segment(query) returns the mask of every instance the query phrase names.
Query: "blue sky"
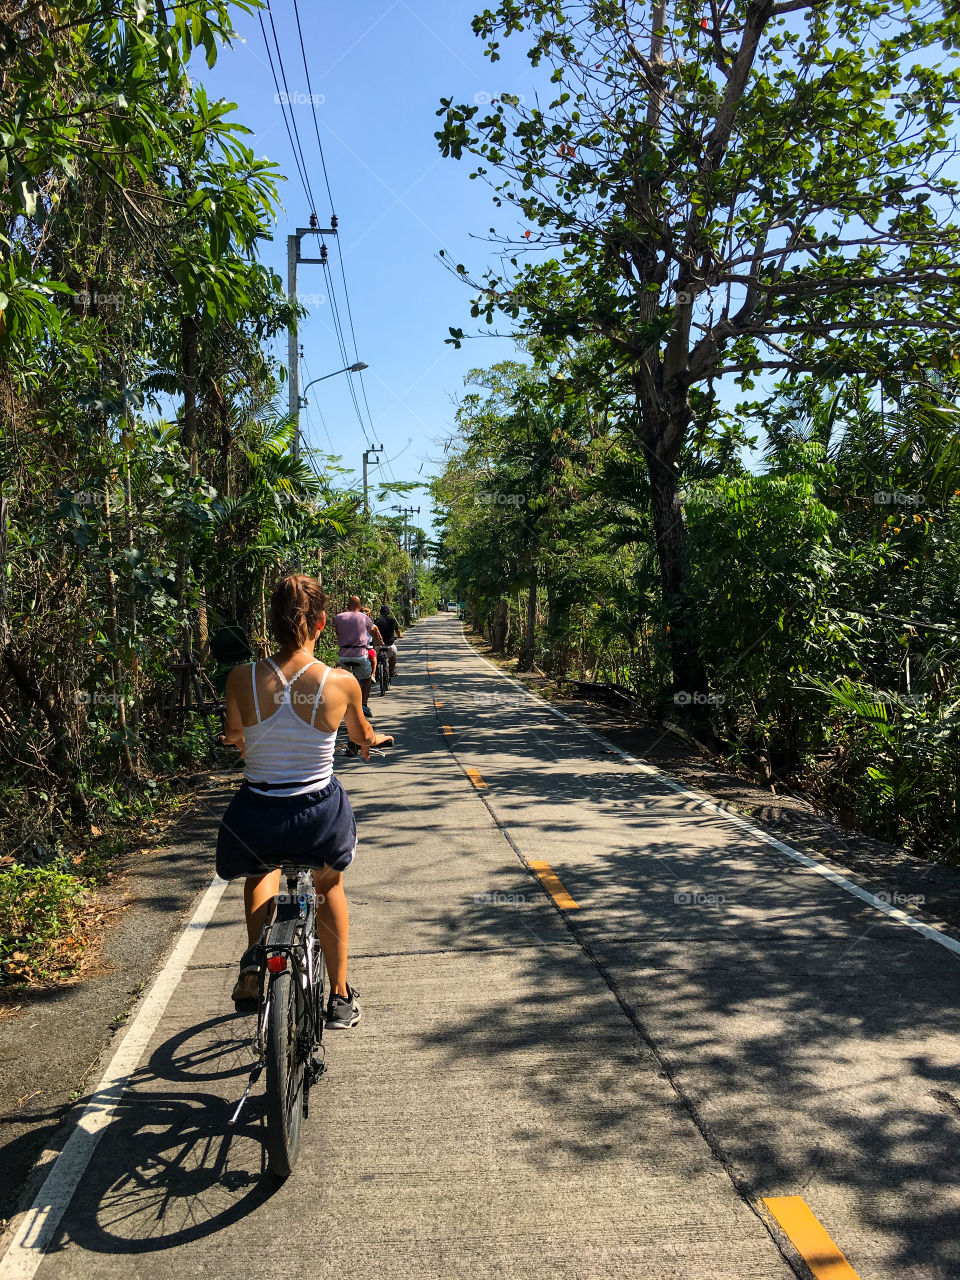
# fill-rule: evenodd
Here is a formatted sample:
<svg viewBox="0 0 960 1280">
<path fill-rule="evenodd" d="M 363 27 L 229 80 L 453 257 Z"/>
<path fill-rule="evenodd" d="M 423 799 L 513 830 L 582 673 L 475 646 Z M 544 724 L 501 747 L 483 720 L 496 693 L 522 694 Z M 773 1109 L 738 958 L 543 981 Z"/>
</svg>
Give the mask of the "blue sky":
<svg viewBox="0 0 960 1280">
<path fill-rule="evenodd" d="M 317 119 L 335 205 L 360 359 L 370 366 L 363 378 L 377 443 L 384 443 L 388 477 L 418 482 L 437 470 L 452 423 L 451 397 L 461 393 L 466 370 L 516 355 L 510 340 L 493 338 L 468 342 L 460 352 L 443 343 L 450 325 L 471 330 L 468 290 L 438 260 L 439 249 L 480 271 L 492 252 L 481 236 L 499 213 L 498 230 L 515 224 L 493 207 L 487 186 L 469 180 L 470 162 L 441 158 L 434 135 L 441 96 L 471 101 L 476 94 L 529 90 L 531 73 L 519 42 L 492 68 L 470 28 L 475 0 L 363 0 L 350 6 L 299 0 L 312 90 L 318 98 Z M 238 103 L 236 117 L 254 131 L 250 146 L 278 163 L 288 178 L 283 191 L 285 210 L 262 258 L 286 277 L 286 237 L 295 225 L 308 225 L 309 209 L 285 129 L 258 19 L 238 12 L 237 29 L 244 42 L 222 52 L 214 70 L 198 63 L 196 74 L 212 96 Z M 306 444 L 344 456 L 344 465 L 358 470 L 366 443 L 343 374 L 314 386 L 301 422 Z M 289 88 L 321 226 L 330 213 L 291 0 L 270 0 Z M 303 381 L 342 367 L 323 267 L 302 265 L 297 290 L 311 311 L 299 331 L 305 358 Z M 417 493 L 411 502 L 424 508 L 420 521 L 429 528 L 427 494 Z M 302 255 L 317 256 L 307 239 Z M 277 346 L 285 363 L 286 345 Z"/>
<path fill-rule="evenodd" d="M 459 352 L 444 343 L 450 325 L 476 331 L 469 315 L 470 293 L 437 259 L 441 248 L 478 278 L 495 253 L 483 237 L 492 224 L 503 234 L 521 231 L 512 209 L 495 209 L 487 185 L 469 179 L 472 161 L 442 159 L 434 135 L 440 98 L 483 100 L 504 90 L 531 97 L 535 76 L 524 56 L 524 36 L 502 42 L 502 60 L 491 66 L 470 27 L 478 0 L 360 0 L 349 6 L 299 0 L 317 123 L 331 185 L 356 335 L 356 356 L 370 366 L 362 380 L 370 412 L 366 439 L 349 393 L 351 380 L 367 418 L 359 379 L 345 373 L 314 386 L 300 421 L 306 445 L 342 456 L 344 466 L 358 473 L 369 438 L 384 445 L 384 478 L 420 482 L 442 467 L 442 443 L 452 430 L 453 397 L 462 394 L 465 372 L 518 354 L 509 338 L 469 340 Z M 307 225 L 310 213 L 284 123 L 258 17 L 236 12 L 239 39 L 210 70 L 199 60 L 195 72 L 210 94 L 237 103 L 236 117 L 252 129 L 251 146 L 277 163 L 288 179 L 283 189 L 284 211 L 262 257 L 286 278 L 286 237 L 293 227 Z M 320 223 L 327 226 L 330 211 L 294 14 L 294 0 L 269 0 Z M 353 339 L 347 331 L 347 361 L 341 357 L 329 297 L 328 274 L 322 267 L 303 265 L 297 290 L 310 311 L 299 332 L 304 349 L 303 384 L 354 360 Z M 430 528 L 429 497 L 422 491 L 402 500 L 423 509 L 417 523 Z M 343 312 L 337 254 L 331 245 L 335 292 Z M 744 393 L 721 387 L 722 402 L 730 408 Z M 928 51 L 919 61 L 939 61 L 939 51 Z M 308 238 L 302 253 L 316 256 Z M 286 342 L 276 348 L 285 363 Z"/>
</svg>

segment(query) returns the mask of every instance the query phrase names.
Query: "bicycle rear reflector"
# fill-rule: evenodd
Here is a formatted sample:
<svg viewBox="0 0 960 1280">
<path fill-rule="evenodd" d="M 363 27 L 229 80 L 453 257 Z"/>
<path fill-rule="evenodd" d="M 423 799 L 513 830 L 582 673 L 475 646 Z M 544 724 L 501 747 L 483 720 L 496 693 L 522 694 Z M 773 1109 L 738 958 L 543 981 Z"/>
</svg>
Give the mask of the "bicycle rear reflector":
<svg viewBox="0 0 960 1280">
<path fill-rule="evenodd" d="M 267 966 L 269 971 L 275 974 L 287 970 L 288 964 L 286 955 L 275 955 L 267 958 Z"/>
</svg>

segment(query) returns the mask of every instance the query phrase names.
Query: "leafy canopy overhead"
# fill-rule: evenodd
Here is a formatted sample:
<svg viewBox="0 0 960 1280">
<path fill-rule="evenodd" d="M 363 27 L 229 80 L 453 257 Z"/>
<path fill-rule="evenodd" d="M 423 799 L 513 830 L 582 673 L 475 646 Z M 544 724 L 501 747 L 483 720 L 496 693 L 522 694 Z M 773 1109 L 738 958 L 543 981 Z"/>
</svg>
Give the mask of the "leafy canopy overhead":
<svg viewBox="0 0 960 1280">
<path fill-rule="evenodd" d="M 692 384 L 730 372 L 747 385 L 764 370 L 884 369 L 924 347 L 949 347 L 957 329 L 957 185 L 949 175 L 960 80 L 954 59 L 960 40 L 960 16 L 954 6 L 908 0 L 891 3 L 728 0 L 712 5 L 506 1 L 474 18 L 473 27 L 497 62 L 501 38 L 522 34 L 531 64 L 552 68 L 553 99 L 526 102 L 506 91 L 487 106 L 443 99 L 438 140 L 444 155 L 477 157 L 473 175 L 491 183 L 495 202 L 519 213 L 523 234 L 493 236 L 504 248 L 504 270 L 487 273 L 472 313 L 489 321 L 498 308 L 561 351 L 570 339 L 599 336 L 650 404 L 683 400 Z"/>
</svg>

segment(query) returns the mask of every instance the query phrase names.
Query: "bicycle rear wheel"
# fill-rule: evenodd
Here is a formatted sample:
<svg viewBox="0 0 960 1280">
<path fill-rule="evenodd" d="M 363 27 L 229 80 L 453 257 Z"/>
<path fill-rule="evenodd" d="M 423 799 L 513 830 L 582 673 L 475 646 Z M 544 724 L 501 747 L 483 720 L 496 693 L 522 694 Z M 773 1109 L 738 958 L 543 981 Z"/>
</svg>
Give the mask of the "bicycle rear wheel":
<svg viewBox="0 0 960 1280">
<path fill-rule="evenodd" d="M 388 661 L 385 656 L 378 661 L 378 679 L 381 696 L 385 696 L 389 686 L 389 670 Z"/>
<path fill-rule="evenodd" d="M 307 1055 L 304 1051 L 304 1036 L 308 1023 L 305 995 L 298 971 L 289 966 L 286 970 L 272 976 L 266 1050 L 266 1144 L 271 1172 L 280 1177 L 288 1177 L 296 1162 L 299 1152 L 306 1091 L 305 1078 Z M 298 923 L 291 922 L 272 934 L 269 946 L 293 945 Z"/>
</svg>

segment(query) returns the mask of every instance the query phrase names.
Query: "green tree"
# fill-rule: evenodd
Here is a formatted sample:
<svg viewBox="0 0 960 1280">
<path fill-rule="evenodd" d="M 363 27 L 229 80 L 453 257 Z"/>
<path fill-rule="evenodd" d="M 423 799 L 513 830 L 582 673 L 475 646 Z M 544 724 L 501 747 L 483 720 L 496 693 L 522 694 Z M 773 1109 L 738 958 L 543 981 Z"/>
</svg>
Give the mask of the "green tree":
<svg viewBox="0 0 960 1280">
<path fill-rule="evenodd" d="M 592 399 L 613 379 L 631 407 L 623 419 L 648 470 L 653 526 L 676 686 L 696 692 L 705 688 L 705 672 L 691 611 L 678 468 L 684 446 L 712 408 L 717 380 L 730 376 L 749 389 L 759 375 L 782 370 L 882 375 L 903 355 L 948 347 L 958 324 L 956 185 L 942 173 L 960 82 L 958 71 L 944 66 L 960 42 L 960 15 L 954 7 L 851 0 L 733 0 L 704 13 L 700 6 L 583 0 L 506 0 L 473 19 L 492 61 L 499 59 L 499 38 L 525 34 L 531 64 L 549 69 L 556 96 L 544 105 L 505 91 L 487 107 L 443 99 L 438 141 L 445 156 L 475 155 L 475 176 L 491 181 L 496 205 L 513 207 L 525 232 L 499 237 L 514 271 L 485 276 L 473 316 L 505 312 L 555 357 L 585 338 L 593 342 L 594 366 L 579 373 Z"/>
</svg>

